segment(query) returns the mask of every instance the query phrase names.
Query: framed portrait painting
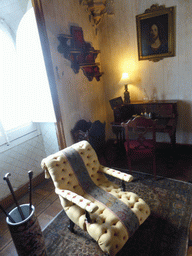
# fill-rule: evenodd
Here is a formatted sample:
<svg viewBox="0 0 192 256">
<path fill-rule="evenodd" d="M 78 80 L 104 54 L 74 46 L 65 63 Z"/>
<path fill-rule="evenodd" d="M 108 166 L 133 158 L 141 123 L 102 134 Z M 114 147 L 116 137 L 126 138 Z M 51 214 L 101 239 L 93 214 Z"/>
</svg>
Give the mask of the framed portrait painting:
<svg viewBox="0 0 192 256">
<path fill-rule="evenodd" d="M 139 60 L 148 60 L 157 61 L 162 59 L 166 57 L 171 57 L 175 56 L 175 7 L 165 8 L 165 5 L 160 6 L 156 4 L 151 6 L 150 8 L 146 10 L 144 14 L 138 15 L 136 17 L 137 32 L 138 50 Z"/>
</svg>

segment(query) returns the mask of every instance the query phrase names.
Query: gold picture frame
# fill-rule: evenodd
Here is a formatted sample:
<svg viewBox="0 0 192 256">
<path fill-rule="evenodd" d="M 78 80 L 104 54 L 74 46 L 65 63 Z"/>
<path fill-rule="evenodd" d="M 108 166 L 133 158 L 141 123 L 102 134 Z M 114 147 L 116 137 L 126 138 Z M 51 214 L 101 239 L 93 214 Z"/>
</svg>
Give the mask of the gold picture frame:
<svg viewBox="0 0 192 256">
<path fill-rule="evenodd" d="M 136 17 L 137 32 L 138 52 L 138 56 L 139 60 L 145 60 L 158 61 L 166 57 L 171 57 L 175 56 L 175 7 L 171 7 L 167 8 L 163 5 L 159 6 L 160 5 L 156 4 L 147 9 L 146 9 L 144 14 L 138 15 Z"/>
</svg>

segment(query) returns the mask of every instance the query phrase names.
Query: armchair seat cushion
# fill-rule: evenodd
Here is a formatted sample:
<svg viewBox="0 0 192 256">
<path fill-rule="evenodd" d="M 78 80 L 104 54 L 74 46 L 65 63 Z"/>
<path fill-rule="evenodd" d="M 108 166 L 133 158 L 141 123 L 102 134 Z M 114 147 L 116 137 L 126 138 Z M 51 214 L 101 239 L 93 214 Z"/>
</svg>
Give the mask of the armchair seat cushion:
<svg viewBox="0 0 192 256">
<path fill-rule="evenodd" d="M 150 142 L 145 142 L 143 146 L 141 145 L 136 141 L 131 141 L 131 143 L 129 145 L 130 146 L 128 150 L 128 146 L 127 147 L 126 142 L 124 143 L 125 147 L 125 149 L 126 149 L 128 153 L 126 153 L 130 155 L 129 156 L 132 160 L 136 160 L 143 159 L 148 157 L 152 157 L 153 155 L 153 150 L 152 152 L 153 146 Z"/>
<path fill-rule="evenodd" d="M 130 149 L 140 150 L 145 149 L 145 150 L 148 149 L 152 149 L 153 147 L 153 141 L 149 139 L 144 141 L 143 140 L 143 144 L 140 143 L 136 140 L 130 140 L 129 143 Z"/>
</svg>

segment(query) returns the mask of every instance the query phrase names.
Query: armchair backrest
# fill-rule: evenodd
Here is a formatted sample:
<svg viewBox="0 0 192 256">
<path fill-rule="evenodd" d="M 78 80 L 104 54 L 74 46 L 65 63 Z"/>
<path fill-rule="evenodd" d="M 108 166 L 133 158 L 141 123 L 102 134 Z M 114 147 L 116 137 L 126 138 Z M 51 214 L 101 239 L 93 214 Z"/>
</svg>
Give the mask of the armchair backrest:
<svg viewBox="0 0 192 256">
<path fill-rule="evenodd" d="M 98 158 L 95 151 L 90 144 L 86 141 L 81 141 L 81 142 L 74 144 L 66 149 L 60 151 L 44 159 L 41 164 L 42 168 L 45 170 L 47 179 L 50 175 L 52 179 L 56 188 L 69 190 L 78 194 L 81 195 L 84 193 L 74 172 L 74 171 L 65 154 L 65 152 L 69 154 L 71 148 L 77 151 L 83 162 L 92 180 L 97 186 L 102 186 L 105 182 L 109 185 L 111 184 L 105 176 L 101 169 L 102 167 L 99 162 Z"/>
</svg>

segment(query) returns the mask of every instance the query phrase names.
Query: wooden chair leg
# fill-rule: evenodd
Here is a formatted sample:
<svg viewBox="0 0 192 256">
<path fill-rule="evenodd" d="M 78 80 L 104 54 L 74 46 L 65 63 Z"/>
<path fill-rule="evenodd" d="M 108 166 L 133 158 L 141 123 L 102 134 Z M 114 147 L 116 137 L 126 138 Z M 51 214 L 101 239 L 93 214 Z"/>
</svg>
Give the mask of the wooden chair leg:
<svg viewBox="0 0 192 256">
<path fill-rule="evenodd" d="M 153 168 L 154 178 L 156 181 L 156 159 L 154 155 L 153 160 Z"/>
<path fill-rule="evenodd" d="M 130 157 L 128 155 L 128 167 L 130 174 L 132 174 L 132 170 L 131 161 Z"/>
<path fill-rule="evenodd" d="M 128 166 L 128 170 L 130 173 L 131 174 L 132 174 L 131 161 L 131 159 L 129 155 L 129 152 L 126 151 L 126 157 Z"/>
<path fill-rule="evenodd" d="M 92 223 L 92 220 L 91 220 L 89 212 L 85 210 L 86 219 L 88 223 Z"/>
<path fill-rule="evenodd" d="M 72 233 L 76 233 L 76 231 L 74 229 L 75 224 L 72 220 L 71 222 L 71 219 L 69 219 L 69 223 L 68 228 Z"/>
<path fill-rule="evenodd" d="M 123 179 L 122 182 L 122 189 L 125 193 L 125 183 Z"/>
</svg>

